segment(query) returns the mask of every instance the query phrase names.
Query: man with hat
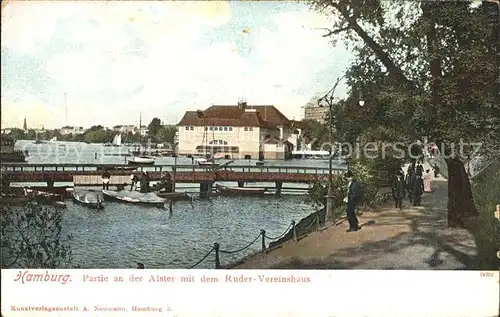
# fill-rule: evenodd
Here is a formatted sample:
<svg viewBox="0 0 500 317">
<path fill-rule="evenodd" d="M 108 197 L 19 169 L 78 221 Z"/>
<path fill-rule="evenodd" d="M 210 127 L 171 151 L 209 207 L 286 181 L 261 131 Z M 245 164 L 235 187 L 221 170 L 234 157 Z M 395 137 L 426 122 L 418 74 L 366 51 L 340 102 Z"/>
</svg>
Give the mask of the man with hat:
<svg viewBox="0 0 500 317">
<path fill-rule="evenodd" d="M 361 195 L 361 188 L 359 183 L 355 180 L 352 172 L 348 171 L 345 175 L 348 182 L 347 196 L 344 200 L 347 204 L 347 208 L 346 213 L 349 224 L 349 228 L 346 232 L 354 232 L 360 229 L 358 225 L 358 220 L 355 212 L 356 206 L 360 203 Z"/>
</svg>

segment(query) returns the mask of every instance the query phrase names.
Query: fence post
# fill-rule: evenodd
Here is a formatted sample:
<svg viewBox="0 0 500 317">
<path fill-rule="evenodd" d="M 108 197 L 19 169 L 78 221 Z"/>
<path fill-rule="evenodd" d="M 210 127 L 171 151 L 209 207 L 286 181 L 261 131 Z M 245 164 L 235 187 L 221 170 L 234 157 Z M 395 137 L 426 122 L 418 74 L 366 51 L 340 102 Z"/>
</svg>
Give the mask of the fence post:
<svg viewBox="0 0 500 317">
<path fill-rule="evenodd" d="M 266 251 L 266 244 L 265 239 L 266 231 L 263 229 L 260 230 L 262 241 L 262 251 Z"/>
<path fill-rule="evenodd" d="M 219 269 L 221 268 L 220 261 L 219 253 L 220 245 L 218 243 L 214 243 L 214 246 L 213 246 L 215 253 L 215 269 Z"/>
<path fill-rule="evenodd" d="M 320 225 L 319 212 L 317 212 L 316 215 L 316 219 L 317 231 L 320 231 Z"/>
<path fill-rule="evenodd" d="M 293 235 L 293 239 L 296 243 L 297 242 L 297 238 L 296 225 L 295 220 L 292 220 L 291 222 Z"/>
</svg>

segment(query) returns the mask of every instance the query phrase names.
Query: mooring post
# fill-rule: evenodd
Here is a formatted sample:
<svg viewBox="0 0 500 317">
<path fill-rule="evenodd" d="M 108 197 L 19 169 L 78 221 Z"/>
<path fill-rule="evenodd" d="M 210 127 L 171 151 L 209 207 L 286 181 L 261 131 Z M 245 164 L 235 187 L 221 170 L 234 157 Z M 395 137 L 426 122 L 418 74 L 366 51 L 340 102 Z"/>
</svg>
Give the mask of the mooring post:
<svg viewBox="0 0 500 317">
<path fill-rule="evenodd" d="M 296 243 L 297 242 L 297 238 L 296 225 L 295 220 L 292 220 L 291 222 L 293 235 L 293 239 Z"/>
<path fill-rule="evenodd" d="M 220 245 L 218 243 L 214 243 L 213 247 L 215 252 L 215 269 L 220 269 L 221 267 L 220 263 L 220 259 L 219 255 Z"/>
<path fill-rule="evenodd" d="M 266 243 L 265 241 L 266 231 L 263 229 L 260 230 L 261 235 L 262 245 L 261 243 L 262 251 L 266 251 Z"/>
<path fill-rule="evenodd" d="M 276 195 L 279 196 L 281 195 L 282 187 L 282 182 L 278 181 L 275 183 L 276 187 Z"/>
</svg>

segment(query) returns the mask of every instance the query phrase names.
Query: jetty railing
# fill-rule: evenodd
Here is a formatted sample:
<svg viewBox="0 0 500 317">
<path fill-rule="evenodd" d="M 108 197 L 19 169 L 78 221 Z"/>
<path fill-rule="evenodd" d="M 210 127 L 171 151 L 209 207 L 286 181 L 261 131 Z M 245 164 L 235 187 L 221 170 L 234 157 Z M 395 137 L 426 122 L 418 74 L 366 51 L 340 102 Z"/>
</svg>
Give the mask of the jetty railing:
<svg viewBox="0 0 500 317">
<path fill-rule="evenodd" d="M 133 167 L 137 171 L 160 172 L 210 172 L 217 171 L 240 172 L 272 173 L 299 174 L 312 174 L 321 175 L 328 174 L 328 167 L 291 166 L 266 166 L 244 165 L 205 166 L 195 165 L 174 165 L 170 164 L 162 165 L 138 165 L 134 166 L 111 164 L 62 164 L 44 163 L 36 164 L 14 163 L 7 164 L 1 163 L 2 170 L 10 172 L 95 172 L 99 170 L 120 168 L 127 167 Z M 341 174 L 346 170 L 339 168 L 333 169 L 333 174 Z"/>
<path fill-rule="evenodd" d="M 261 245 L 260 251 L 251 254 L 236 261 L 239 263 L 250 257 L 254 256 L 259 253 L 266 252 L 282 247 L 282 244 L 289 240 L 284 241 L 280 244 L 271 248 L 267 247 L 267 239 L 271 241 L 276 241 L 284 237 L 292 230 L 292 240 L 296 242 L 307 236 L 310 232 L 309 229 L 316 225 L 316 231 L 321 231 L 324 227 L 328 227 L 328 224 L 321 225 L 319 212 L 316 212 L 309 225 L 302 229 L 300 237 L 296 223 L 293 219 L 290 224 L 281 235 L 274 237 L 268 236 L 265 230 L 261 229 L 258 235 L 249 243 L 243 247 L 235 250 L 226 250 L 222 249 L 219 243 L 215 242 L 210 250 L 197 262 L 189 267 L 188 269 L 194 268 L 204 261 L 214 252 L 214 265 L 215 269 L 221 269 L 225 267 L 230 267 L 235 265 L 231 264 L 225 266 L 221 265 L 221 254 L 234 254 L 246 250 L 259 241 L 260 237 Z"/>
</svg>

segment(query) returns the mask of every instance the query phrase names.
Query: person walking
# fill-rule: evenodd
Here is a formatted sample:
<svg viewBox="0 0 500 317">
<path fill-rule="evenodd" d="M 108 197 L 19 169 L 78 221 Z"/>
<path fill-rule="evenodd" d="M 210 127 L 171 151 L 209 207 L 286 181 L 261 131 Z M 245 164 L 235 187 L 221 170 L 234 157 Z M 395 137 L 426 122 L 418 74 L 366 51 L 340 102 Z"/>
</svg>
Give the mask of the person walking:
<svg viewBox="0 0 500 317">
<path fill-rule="evenodd" d="M 416 174 L 421 176 L 422 178 L 423 174 L 423 168 L 422 163 L 423 162 L 419 161 L 416 166 L 415 172 Z"/>
<path fill-rule="evenodd" d="M 108 170 L 105 169 L 101 176 L 102 178 L 103 187 L 101 188 L 108 190 L 109 188 L 110 174 L 108 171 Z"/>
<path fill-rule="evenodd" d="M 402 208 L 402 201 L 405 196 L 405 184 L 403 180 L 403 175 L 399 172 L 398 172 L 392 184 L 391 185 L 392 193 L 395 203 L 395 208 L 403 209 Z"/>
<path fill-rule="evenodd" d="M 348 171 L 345 176 L 348 182 L 347 197 L 345 197 L 343 201 L 347 203 L 347 208 L 346 212 L 349 224 L 349 228 L 346 232 L 354 232 L 360 229 L 358 225 L 358 220 L 355 212 L 356 208 L 360 201 L 361 197 L 361 187 L 359 183 L 354 178 L 354 176 L 351 171 Z"/>
<path fill-rule="evenodd" d="M 436 163 L 435 163 L 433 167 L 434 175 L 435 178 L 439 177 L 440 169 Z"/>
<path fill-rule="evenodd" d="M 432 179 L 432 175 L 429 169 L 428 168 L 425 172 L 423 179 L 424 187 L 424 191 L 425 193 L 429 193 L 432 192 L 431 185 Z"/>
<path fill-rule="evenodd" d="M 412 194 L 413 184 L 415 172 L 411 165 L 408 168 L 406 176 L 405 183 L 406 191 L 407 191 L 410 203 L 412 202 L 412 198 L 413 198 Z"/>
<path fill-rule="evenodd" d="M 413 206 L 420 206 L 421 202 L 421 197 L 424 191 L 424 186 L 423 181 L 420 175 L 416 175 L 413 184 L 412 192 L 413 200 Z"/>
</svg>

